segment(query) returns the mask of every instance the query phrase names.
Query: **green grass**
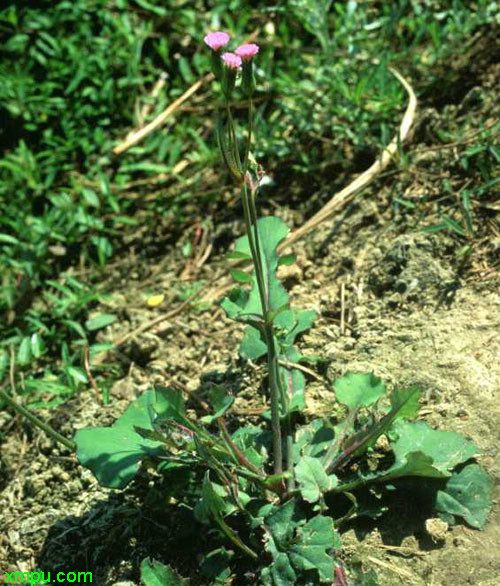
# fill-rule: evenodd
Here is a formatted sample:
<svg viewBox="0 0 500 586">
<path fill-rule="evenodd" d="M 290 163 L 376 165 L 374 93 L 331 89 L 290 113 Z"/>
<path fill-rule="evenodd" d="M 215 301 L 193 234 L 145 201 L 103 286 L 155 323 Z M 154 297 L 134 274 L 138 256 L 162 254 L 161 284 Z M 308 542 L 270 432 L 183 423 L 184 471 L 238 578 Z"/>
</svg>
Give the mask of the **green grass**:
<svg viewBox="0 0 500 586">
<path fill-rule="evenodd" d="M 118 158 L 111 151 L 138 122 L 138 113 L 148 104 L 147 123 L 210 69 L 202 38 L 206 30 L 222 28 L 239 38 L 256 29 L 262 46 L 257 73 L 264 88 L 257 109 L 259 135 L 256 156 L 269 169 L 308 177 L 314 190 L 321 186 L 326 165 L 338 171 L 361 168 L 389 141 L 399 122 L 407 96 L 386 68 L 393 64 L 411 78 L 421 96 L 448 82 L 440 64 L 466 50 L 466 40 L 495 19 L 496 1 L 422 0 L 366 3 L 294 0 L 287 4 L 228 0 L 200 2 L 147 0 L 42 0 L 14 4 L 0 12 L 0 117 L 0 279 L 0 379 L 7 376 L 12 362 L 18 391 L 46 405 L 56 404 L 88 383 L 82 364 L 84 347 L 90 346 L 92 355 L 100 350 L 89 315 L 106 293 L 99 287 L 99 272 L 121 256 L 125 236 L 140 221 L 153 226 L 161 213 L 182 227 L 186 202 L 201 201 L 202 170 L 217 160 L 211 122 L 212 111 L 205 107 L 203 90 L 192 102 L 197 108 L 177 113 L 170 123 Z M 491 167 L 499 155 L 490 138 L 469 144 L 459 159 L 465 173 L 480 177 L 443 211 L 442 228 L 474 232 L 470 203 L 495 180 Z M 158 179 L 161 173 L 169 174 L 181 159 L 190 162 L 181 179 L 182 189 L 170 190 Z M 165 88 L 155 99 L 149 95 L 163 70 L 168 76 Z M 461 134 L 452 133 L 443 139 L 455 140 Z"/>
</svg>

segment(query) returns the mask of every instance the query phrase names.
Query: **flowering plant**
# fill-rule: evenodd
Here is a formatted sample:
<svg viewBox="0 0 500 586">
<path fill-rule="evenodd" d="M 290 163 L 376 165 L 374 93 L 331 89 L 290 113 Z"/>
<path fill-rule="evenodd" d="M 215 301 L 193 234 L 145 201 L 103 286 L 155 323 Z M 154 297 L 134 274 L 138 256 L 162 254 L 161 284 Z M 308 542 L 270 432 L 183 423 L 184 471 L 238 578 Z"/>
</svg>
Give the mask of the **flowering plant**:
<svg viewBox="0 0 500 586">
<path fill-rule="evenodd" d="M 299 364 L 306 359 L 295 345 L 297 336 L 312 326 L 316 313 L 291 307 L 289 296 L 276 274 L 279 265 L 294 262 L 293 255 L 279 255 L 278 248 L 289 230 L 279 217 L 258 218 L 257 206 L 262 172 L 252 155 L 255 80 L 253 66 L 260 49 L 256 43 L 242 44 L 233 53 L 225 50 L 231 38 L 226 32 L 207 33 L 204 40 L 211 52 L 212 70 L 221 87 L 221 100 L 215 128 L 221 157 L 236 186 L 240 189 L 246 235 L 240 238 L 229 258 L 245 263 L 252 273 L 240 269 L 231 271 L 238 285 L 220 304 L 229 318 L 246 325 L 239 353 L 244 359 L 267 359 L 269 409 L 261 426 L 238 425 L 231 415 L 234 398 L 220 385 L 209 391 L 210 412 L 196 418 L 187 414 L 185 397 L 179 389 L 158 387 L 141 395 L 111 427 L 79 429 L 74 438 L 79 463 L 91 469 L 102 485 L 121 490 L 135 477 L 143 461 L 154 467 L 179 501 L 184 495 L 183 485 L 191 487 L 183 501 L 198 521 L 215 525 L 224 544 L 204 556 L 204 584 L 227 584 L 258 579 L 265 586 L 315 585 L 321 583 L 343 586 L 361 582 L 340 562 L 340 528 L 345 521 L 362 515 L 379 516 L 385 512 L 384 496 L 405 476 L 415 481 L 426 477 L 426 489 L 432 491 L 435 511 L 451 523 L 460 518 L 473 527 L 483 528 L 490 505 L 491 480 L 473 460 L 480 450 L 459 434 L 435 430 L 423 421 L 413 421 L 419 413 L 419 389 L 389 390 L 374 374 L 352 373 L 339 378 L 331 391 L 343 415 L 307 420 L 303 412 L 305 405 L 305 378 Z M 159 563 L 145 560 L 141 566 L 143 583 L 178 586 L 186 583 L 176 573 Z M 240 88 L 248 102 L 243 148 L 231 102 L 241 72 Z M 373 455 L 381 437 L 385 450 L 379 458 Z"/>
</svg>

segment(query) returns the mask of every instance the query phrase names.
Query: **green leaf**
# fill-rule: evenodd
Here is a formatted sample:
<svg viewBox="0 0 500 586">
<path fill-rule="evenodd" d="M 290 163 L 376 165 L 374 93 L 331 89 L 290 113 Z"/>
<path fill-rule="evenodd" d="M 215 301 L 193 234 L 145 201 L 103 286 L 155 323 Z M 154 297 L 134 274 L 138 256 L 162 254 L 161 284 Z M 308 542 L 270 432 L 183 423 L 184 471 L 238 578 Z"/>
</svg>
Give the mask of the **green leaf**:
<svg viewBox="0 0 500 586">
<path fill-rule="evenodd" d="M 116 315 L 110 314 L 100 314 L 88 320 L 85 323 L 85 327 L 90 331 L 101 329 L 113 323 L 116 319 Z"/>
<path fill-rule="evenodd" d="M 379 378 L 372 374 L 360 374 L 350 373 L 337 380 L 334 385 L 334 390 L 337 400 L 351 409 L 355 409 L 361 407 L 367 407 L 378 401 L 386 392 L 386 387 Z"/>
<path fill-rule="evenodd" d="M 263 569 L 261 574 L 264 586 L 297 586 L 297 577 L 288 557 L 286 554 L 277 551 L 273 557 L 273 563 L 268 567 Z"/>
<path fill-rule="evenodd" d="M 144 586 L 188 586 L 187 582 L 168 566 L 156 561 L 151 561 L 148 557 L 142 561 L 140 568 L 141 572 L 141 580 Z"/>
<path fill-rule="evenodd" d="M 167 387 L 156 386 L 154 390 L 154 401 L 148 404 L 148 408 L 154 419 L 158 418 L 159 422 L 163 420 L 173 420 L 179 423 L 191 425 L 185 414 L 185 401 L 181 390 Z"/>
<path fill-rule="evenodd" d="M 74 438 L 77 446 L 77 457 L 80 463 L 92 471 L 102 486 L 110 488 L 123 488 L 133 479 L 139 468 L 142 458 L 146 456 L 156 456 L 163 451 L 160 443 L 143 438 L 135 432 L 134 426 L 146 429 L 152 430 L 152 426 L 148 412 L 148 404 L 155 401 L 155 392 L 151 390 L 146 392 L 128 406 L 125 412 L 110 428 L 87 428 L 77 431 Z"/>
<path fill-rule="evenodd" d="M 215 414 L 202 417 L 201 420 L 204 423 L 209 424 L 213 421 L 224 415 L 229 408 L 233 405 L 235 398 L 227 393 L 227 392 L 223 387 L 215 386 L 209 392 L 209 399 Z"/>
<path fill-rule="evenodd" d="M 30 337 L 24 337 L 19 347 L 17 354 L 17 362 L 21 365 L 26 365 L 31 361 L 32 357 L 32 350 L 31 341 Z"/>
<path fill-rule="evenodd" d="M 392 430 L 398 438 L 392 445 L 396 459 L 396 463 L 401 462 L 412 452 L 420 452 L 433 459 L 433 467 L 446 476 L 450 476 L 450 471 L 458 465 L 470 459 L 479 453 L 479 449 L 472 443 L 459 434 L 454 432 L 435 430 L 424 422 L 408 422 L 399 419 L 393 426 Z"/>
<path fill-rule="evenodd" d="M 43 353 L 45 349 L 45 344 L 44 346 L 43 340 L 39 333 L 34 333 L 31 337 L 31 349 L 32 353 L 35 358 L 39 358 Z"/>
<path fill-rule="evenodd" d="M 204 478 L 202 488 L 201 511 L 199 507 L 198 511 L 202 518 L 205 516 L 211 518 L 217 523 L 224 534 L 228 538 L 236 545 L 251 557 L 257 560 L 257 555 L 241 541 L 238 535 L 224 520 L 223 516 L 228 510 L 229 503 L 227 498 L 226 491 L 221 487 L 212 483 L 209 477 L 209 471 L 206 471 Z"/>
<path fill-rule="evenodd" d="M 391 445 L 395 455 L 395 462 L 389 469 L 383 472 L 378 472 L 364 478 L 367 482 L 373 480 L 386 481 L 405 476 L 418 476 L 434 478 L 450 478 L 453 468 L 475 456 L 479 451 L 475 445 L 457 433 L 434 430 L 424 422 L 409 422 L 399 419 L 393 425 L 391 433 L 395 434 L 398 438 Z"/>
<path fill-rule="evenodd" d="M 226 257 L 229 260 L 237 260 L 252 261 L 252 258 L 250 254 L 243 252 L 237 251 L 233 251 L 229 253 L 228 253 Z"/>
<path fill-rule="evenodd" d="M 276 271 L 278 264 L 277 246 L 288 234 L 288 228 L 282 220 L 276 217 L 270 216 L 258 220 L 257 225 L 261 246 L 261 257 L 265 281 L 268 287 L 267 296 L 270 310 L 277 310 L 288 302 L 288 295 L 277 278 Z M 252 315 L 263 316 L 262 307 L 254 270 L 252 274 L 253 285 L 244 305 L 237 307 L 232 303 L 228 302 L 228 298 L 224 299 L 221 305 L 231 319 L 245 321 L 245 316 Z M 247 236 L 238 239 L 236 244 L 235 251 L 249 255 L 251 251 Z"/>
<path fill-rule="evenodd" d="M 7 369 L 10 361 L 8 353 L 2 350 L 0 350 L 0 380 L 2 380 Z"/>
<path fill-rule="evenodd" d="M 411 419 L 417 416 L 420 407 L 419 403 L 420 393 L 419 389 L 404 390 L 394 389 L 391 394 L 390 400 L 392 408 L 395 410 L 395 418 L 406 418 Z"/>
<path fill-rule="evenodd" d="M 303 456 L 295 468 L 295 475 L 300 487 L 300 491 L 303 497 L 307 502 L 314 503 L 318 501 L 324 494 L 336 486 L 337 482 L 337 477 L 333 475 L 328 476 L 321 462 L 318 458 L 307 456 Z"/>
<path fill-rule="evenodd" d="M 278 326 L 282 326 L 287 332 L 285 339 L 285 343 L 292 344 L 298 335 L 310 329 L 316 317 L 316 312 L 313 310 L 301 310 L 291 309 L 291 324 L 289 328 L 284 322 L 287 318 L 287 316 L 281 314 L 276 321 Z"/>
<path fill-rule="evenodd" d="M 92 207 L 99 208 L 100 206 L 100 201 L 98 196 L 94 190 L 87 188 L 83 188 L 82 190 L 82 194 L 83 198 L 87 204 L 88 205 Z"/>
<path fill-rule="evenodd" d="M 289 266 L 295 263 L 297 258 L 296 254 L 291 254 L 284 255 L 278 258 L 278 266 Z"/>
<path fill-rule="evenodd" d="M 232 574 L 229 565 L 233 552 L 229 551 L 223 547 L 212 551 L 205 555 L 200 565 L 200 569 L 204 576 L 210 579 L 214 580 L 213 584 L 222 586 L 228 584 L 228 580 Z"/>
<path fill-rule="evenodd" d="M 477 464 L 470 464 L 459 472 L 455 472 L 447 482 L 445 489 L 438 491 L 436 501 L 436 510 L 441 513 L 461 517 L 471 526 L 478 529 L 482 529 L 486 522 L 487 516 L 491 508 L 491 500 L 492 480 L 484 470 Z"/>
<path fill-rule="evenodd" d="M 84 371 L 80 368 L 75 367 L 71 366 L 67 366 L 66 371 L 71 378 L 72 378 L 75 383 L 87 383 L 88 381 L 87 377 Z"/>
<path fill-rule="evenodd" d="M 334 527 L 332 518 L 319 515 L 310 520 L 305 526 L 298 530 L 298 535 L 290 549 L 289 555 L 294 568 L 302 571 L 311 570 L 317 570 L 321 581 L 330 582 L 334 580 L 334 561 L 330 554 L 332 550 L 340 548 L 340 539 Z"/>
<path fill-rule="evenodd" d="M 252 283 L 253 279 L 251 275 L 243 271 L 234 269 L 236 270 L 231 270 L 231 272 L 230 273 L 233 279 L 240 283 Z"/>
<path fill-rule="evenodd" d="M 240 355 L 247 360 L 255 360 L 266 354 L 267 350 L 267 345 L 262 339 L 259 331 L 255 328 L 251 326 L 247 326 L 244 331 L 243 339 L 240 346 Z"/>
<path fill-rule="evenodd" d="M 334 578 L 334 561 L 330 554 L 335 549 L 340 548 L 340 540 L 334 527 L 332 518 L 319 515 L 310 519 L 306 524 L 304 514 L 298 510 L 295 501 L 291 500 L 279 507 L 275 507 L 271 514 L 265 520 L 265 526 L 267 530 L 266 548 L 271 554 L 274 562 L 263 573 L 265 583 L 278 586 L 285 586 L 297 584 L 297 576 L 303 572 L 313 570 L 317 571 L 321 582 L 332 582 Z"/>
<path fill-rule="evenodd" d="M 20 243 L 20 241 L 16 238 L 10 235 L 6 234 L 0 233 L 0 243 L 16 245 Z"/>
</svg>

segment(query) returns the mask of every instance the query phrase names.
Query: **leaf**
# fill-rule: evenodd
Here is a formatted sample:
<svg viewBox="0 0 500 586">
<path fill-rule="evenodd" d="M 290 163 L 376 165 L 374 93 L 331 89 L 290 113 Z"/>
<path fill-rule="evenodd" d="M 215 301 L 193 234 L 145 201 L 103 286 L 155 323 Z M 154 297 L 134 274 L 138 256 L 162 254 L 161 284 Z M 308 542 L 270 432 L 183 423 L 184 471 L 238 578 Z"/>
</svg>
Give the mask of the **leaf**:
<svg viewBox="0 0 500 586">
<path fill-rule="evenodd" d="M 284 255 L 278 258 L 278 266 L 289 266 L 295 263 L 297 258 L 296 254 L 291 254 Z"/>
<path fill-rule="evenodd" d="M 87 330 L 92 331 L 104 328 L 112 323 L 116 320 L 116 315 L 110 314 L 99 314 L 94 317 L 89 319 L 85 322 L 85 326 Z"/>
<path fill-rule="evenodd" d="M 252 283 L 253 279 L 251 275 L 241 270 L 238 270 L 234 269 L 236 270 L 231 270 L 230 273 L 233 279 L 240 283 Z"/>
<path fill-rule="evenodd" d="M 235 260 L 252 261 L 252 258 L 250 254 L 244 252 L 236 251 L 232 251 L 225 256 L 229 260 Z"/>
<path fill-rule="evenodd" d="M 445 489 L 438 491 L 436 501 L 436 510 L 447 515 L 452 515 L 461 517 L 471 526 L 478 529 L 483 529 L 489 512 L 491 508 L 491 500 L 492 480 L 484 470 L 477 464 L 470 464 L 459 472 L 455 472 L 447 482 Z"/>
<path fill-rule="evenodd" d="M 144 586 L 187 586 L 188 583 L 168 566 L 156 561 L 151 561 L 148 557 L 142 561 L 140 568 L 141 572 L 141 580 Z"/>
<path fill-rule="evenodd" d="M 94 190 L 87 188 L 83 188 L 82 191 L 82 195 L 84 199 L 87 204 L 88 205 L 92 207 L 99 208 L 100 206 L 100 201 L 98 196 Z"/>
<path fill-rule="evenodd" d="M 448 476 L 453 468 L 478 454 L 479 450 L 476 446 L 458 433 L 435 430 L 424 422 L 408 422 L 399 420 L 394 424 L 392 429 L 398 438 L 392 445 L 397 462 L 401 462 L 410 453 L 419 451 L 433 459 L 433 467 Z"/>
<path fill-rule="evenodd" d="M 257 560 L 257 555 L 241 541 L 238 535 L 224 520 L 223 516 L 228 509 L 228 502 L 219 495 L 216 489 L 217 485 L 213 484 L 210 480 L 209 475 L 209 471 L 207 470 L 204 477 L 202 488 L 201 511 L 198 509 L 202 517 L 206 516 L 213 519 L 217 523 L 224 534 L 236 545 L 251 557 Z M 226 498 L 225 490 L 220 487 L 220 490 Z"/>
<path fill-rule="evenodd" d="M 288 316 L 278 316 L 277 320 L 277 325 L 281 325 L 287 332 L 285 340 L 286 344 L 293 344 L 297 336 L 301 333 L 310 329 L 316 317 L 316 312 L 313 310 L 298 310 L 294 309 L 290 310 L 291 314 L 291 320 L 292 324 L 288 329 L 282 320 Z"/>
<path fill-rule="evenodd" d="M 32 352 L 31 339 L 28 337 L 24 337 L 19 347 L 17 354 L 17 361 L 20 365 L 24 365 L 28 364 L 31 360 L 32 356 Z"/>
<path fill-rule="evenodd" d="M 300 485 L 300 491 L 303 497 L 307 502 L 314 503 L 318 501 L 324 493 L 330 491 L 337 483 L 337 478 L 334 476 L 328 476 L 321 462 L 318 458 L 307 456 L 303 456 L 295 468 L 295 475 L 297 480 Z"/>
<path fill-rule="evenodd" d="M 270 310 L 277 310 L 288 302 L 288 295 L 275 275 L 278 264 L 277 246 L 287 235 L 289 230 L 285 223 L 279 218 L 271 216 L 258 219 L 257 226 L 261 247 L 261 257 L 264 275 L 264 280 L 268 287 L 267 294 L 268 305 Z M 222 301 L 221 305 L 231 319 L 245 321 L 245 316 L 252 315 L 262 316 L 262 306 L 254 270 L 252 276 L 253 286 L 247 297 L 245 304 L 235 308 L 234 303 L 228 303 L 228 297 Z M 250 248 L 247 236 L 238 239 L 234 251 L 250 255 Z"/>
<path fill-rule="evenodd" d="M 223 387 L 215 386 L 209 392 L 209 399 L 215 414 L 202 417 L 201 420 L 204 423 L 209 424 L 213 421 L 223 416 L 228 409 L 233 405 L 235 398 L 227 393 L 227 392 Z"/>
<path fill-rule="evenodd" d="M 394 389 L 391 394 L 390 400 L 392 408 L 395 410 L 394 419 L 401 418 L 408 418 L 410 419 L 416 417 L 420 408 L 419 402 L 420 392 L 418 389 L 404 390 Z"/>
<path fill-rule="evenodd" d="M 148 409 L 153 420 L 159 424 L 163 421 L 173 420 L 186 426 L 191 427 L 191 423 L 185 414 L 185 404 L 182 392 L 181 390 L 168 387 L 156 386 L 154 392 L 154 401 L 148 404 Z"/>
<path fill-rule="evenodd" d="M 381 398 L 386 392 L 386 387 L 379 378 L 372 374 L 360 374 L 350 373 L 337 380 L 334 385 L 334 390 L 337 400 L 351 409 L 355 409 L 361 407 L 367 407 L 373 404 Z"/>
<path fill-rule="evenodd" d="M 8 353 L 0 349 L 0 380 L 3 380 L 4 375 L 7 370 L 10 361 Z"/>
<path fill-rule="evenodd" d="M 305 523 L 304 515 L 298 510 L 295 502 L 292 500 L 279 507 L 275 507 L 273 511 L 265 520 L 265 526 L 267 530 L 266 548 L 271 554 L 273 558 L 273 563 L 263 574 L 269 584 L 280 586 L 285 586 L 297 584 L 297 575 L 304 571 L 315 570 L 319 573 L 320 581 L 332 582 L 334 578 L 334 561 L 330 554 L 331 551 L 340 547 L 340 540 L 334 528 L 332 519 L 318 515 Z"/>
<path fill-rule="evenodd" d="M 229 565 L 233 552 L 229 551 L 223 547 L 212 551 L 205 555 L 200 565 L 201 571 L 205 577 L 214 580 L 213 584 L 215 585 L 219 584 L 222 585 L 229 584 L 228 580 L 231 575 L 231 571 Z"/>
<path fill-rule="evenodd" d="M 294 567 L 302 571 L 311 570 L 317 570 L 321 581 L 332 581 L 334 578 L 334 561 L 330 554 L 331 550 L 340 548 L 340 540 L 338 535 L 334 528 L 333 519 L 329 517 L 318 515 L 307 522 L 305 526 L 298 531 L 298 536 L 294 539 L 294 543 L 290 549 L 290 558 Z"/>
<path fill-rule="evenodd" d="M 395 453 L 395 462 L 389 469 L 383 472 L 378 472 L 364 478 L 367 481 L 378 480 L 386 481 L 405 476 L 418 476 L 434 478 L 446 478 L 451 476 L 451 470 L 476 455 L 479 451 L 475 445 L 457 433 L 434 430 L 424 422 L 415 422 L 411 423 L 400 419 L 391 428 L 398 439 L 390 445 Z"/>
<path fill-rule="evenodd" d="M 273 563 L 268 568 L 264 568 L 261 574 L 264 586 L 296 586 L 297 582 L 297 577 L 288 557 L 285 553 L 277 552 L 273 557 Z"/>
<path fill-rule="evenodd" d="M 147 407 L 149 403 L 154 403 L 155 397 L 155 392 L 150 389 L 129 405 L 125 412 L 110 428 L 87 428 L 77 431 L 74 437 L 77 448 L 77 457 L 80 463 L 92 471 L 102 486 L 110 488 L 123 488 L 133 479 L 139 468 L 142 458 L 146 456 L 155 456 L 162 452 L 161 443 L 143 438 L 135 432 L 134 426 L 150 430 L 153 430 Z"/>
<path fill-rule="evenodd" d="M 75 383 L 87 383 L 88 381 L 87 377 L 84 371 L 80 368 L 72 366 L 67 366 L 65 370 L 66 370 L 67 374 L 72 378 Z"/>
<path fill-rule="evenodd" d="M 39 358 L 43 354 L 45 347 L 43 340 L 39 333 L 34 333 L 31 337 L 31 349 L 32 353 L 35 358 Z"/>
<path fill-rule="evenodd" d="M 20 241 L 16 238 L 10 235 L 2 233 L 0 233 L 0 243 L 16 245 L 20 243 Z"/>
<path fill-rule="evenodd" d="M 240 355 L 247 360 L 255 360 L 267 353 L 267 345 L 262 339 L 259 331 L 255 328 L 251 326 L 247 326 L 244 331 L 243 339 L 240 346 Z"/>
</svg>

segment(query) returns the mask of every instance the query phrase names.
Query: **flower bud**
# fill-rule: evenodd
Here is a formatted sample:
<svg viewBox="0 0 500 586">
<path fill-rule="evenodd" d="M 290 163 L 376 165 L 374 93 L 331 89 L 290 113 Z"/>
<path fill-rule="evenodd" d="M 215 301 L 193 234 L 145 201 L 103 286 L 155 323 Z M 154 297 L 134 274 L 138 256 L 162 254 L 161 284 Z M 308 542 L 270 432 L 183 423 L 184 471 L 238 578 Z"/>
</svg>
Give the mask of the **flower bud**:
<svg viewBox="0 0 500 586">
<path fill-rule="evenodd" d="M 222 55 L 222 60 L 225 66 L 224 68 L 223 81 L 222 85 L 223 89 L 226 99 L 230 99 L 231 94 L 234 88 L 236 79 L 237 72 L 241 67 L 242 62 L 241 58 L 237 54 L 227 52 Z"/>
<path fill-rule="evenodd" d="M 258 53 L 260 49 L 258 45 L 251 43 L 242 45 L 236 49 L 235 54 L 242 59 L 242 88 L 244 93 L 249 97 L 251 97 L 255 88 L 255 82 L 253 74 L 253 57 Z"/>
<path fill-rule="evenodd" d="M 222 80 L 223 76 L 223 70 L 220 58 L 222 48 L 229 42 L 230 38 L 228 33 L 217 31 L 219 32 L 209 32 L 204 38 L 205 44 L 212 49 L 211 59 L 212 71 L 217 80 Z"/>
</svg>

